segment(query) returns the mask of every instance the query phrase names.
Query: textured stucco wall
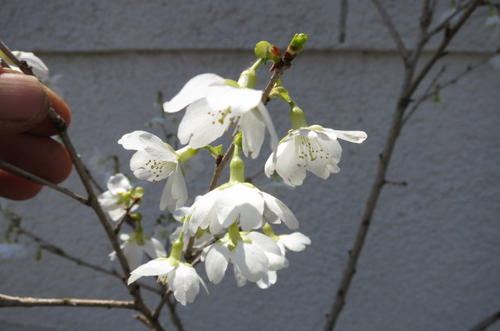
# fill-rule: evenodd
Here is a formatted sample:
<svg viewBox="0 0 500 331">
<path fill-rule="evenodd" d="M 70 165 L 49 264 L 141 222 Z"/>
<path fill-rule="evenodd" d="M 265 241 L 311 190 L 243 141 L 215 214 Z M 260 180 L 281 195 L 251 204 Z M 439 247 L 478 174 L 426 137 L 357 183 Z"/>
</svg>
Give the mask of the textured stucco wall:
<svg viewBox="0 0 500 331">
<path fill-rule="evenodd" d="M 152 104 L 157 90 L 162 90 L 167 98 L 172 97 L 187 79 L 198 73 L 211 72 L 234 78 L 252 59 L 251 47 L 263 38 L 283 46 L 294 32 L 310 33 L 308 47 L 284 77 L 285 84 L 308 115 L 309 122 L 341 129 L 363 129 L 370 136 L 363 145 L 343 144 L 342 172 L 326 181 L 308 175 L 306 184 L 293 190 L 281 189 L 276 192 L 294 211 L 301 222 L 301 228 L 314 242 L 305 252 L 290 255 L 290 267 L 280 272 L 278 283 L 265 292 L 251 285 L 238 289 L 229 273 L 220 286 L 210 286 L 211 295 L 201 293 L 194 304 L 178 308 L 187 330 L 321 330 L 368 195 L 401 80 L 402 68 L 389 36 L 368 1 L 351 1 L 347 29 L 347 44 L 337 44 L 338 3 L 322 1 L 69 1 L 3 0 L 0 9 L 0 30 L 6 43 L 15 49 L 38 50 L 53 72 L 63 75 L 58 86 L 75 113 L 70 135 L 86 160 L 96 154 L 119 154 L 125 165 L 131 155 L 114 142 L 124 133 L 144 128 L 144 122 L 157 114 Z M 500 73 L 485 65 L 441 93 L 441 103 L 425 103 L 405 128 L 397 146 L 388 178 L 409 183 L 407 187 L 389 186 L 384 190 L 338 330 L 350 331 L 379 330 L 464 330 L 500 306 L 500 186 L 500 93 Z M 0 293 L 46 297 L 128 298 L 125 290 L 113 280 L 46 254 L 38 263 L 31 258 L 0 260 Z M 111 267 L 106 255 L 111 249 L 92 214 L 63 196 L 47 189 L 29 202 L 9 203 L 10 207 L 24 216 L 24 223 L 41 236 L 90 261 Z M 142 326 L 129 317 L 130 312 L 98 309 L 0 309 L 0 330 L 138 330 Z M 481 9 L 453 44 L 445 78 L 489 56 L 488 51 L 494 48 L 490 33 L 482 27 L 486 12 Z M 413 39 L 419 1 L 388 1 L 383 2 L 410 44 Z M 144 184 L 149 196 L 141 211 L 151 219 L 158 214 L 158 196 L 163 185 Z M 282 136 L 289 127 L 285 106 L 275 101 L 268 107 Z M 209 181 L 200 173 L 194 175 L 190 193 L 201 193 Z M 82 190 L 74 173 L 64 184 L 78 191 Z M 251 173 L 257 170 L 258 162 L 250 162 Z M 261 162 L 269 152 L 264 149 Z"/>
</svg>

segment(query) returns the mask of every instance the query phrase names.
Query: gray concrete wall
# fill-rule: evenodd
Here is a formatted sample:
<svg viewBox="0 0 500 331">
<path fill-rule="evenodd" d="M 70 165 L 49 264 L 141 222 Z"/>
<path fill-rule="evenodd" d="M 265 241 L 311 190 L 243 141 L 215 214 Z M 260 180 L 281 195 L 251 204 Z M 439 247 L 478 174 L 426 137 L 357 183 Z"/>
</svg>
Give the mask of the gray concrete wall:
<svg viewBox="0 0 500 331">
<path fill-rule="evenodd" d="M 280 189 L 277 193 L 294 211 L 301 222 L 301 228 L 314 242 L 305 252 L 290 255 L 290 267 L 280 272 L 277 285 L 264 291 L 250 285 L 239 289 L 229 274 L 219 286 L 210 286 L 211 295 L 201 293 L 194 304 L 178 308 L 187 330 L 321 330 L 366 201 L 402 78 L 402 66 L 387 32 L 369 1 L 350 1 L 346 44 L 337 43 L 338 1 L 69 1 L 3 0 L 0 6 L 0 29 L 3 40 L 14 49 L 36 50 L 54 72 L 63 75 L 58 86 L 75 114 L 70 134 L 85 160 L 97 154 L 119 154 L 126 165 L 131 154 L 115 143 L 122 134 L 144 127 L 144 122 L 158 113 L 152 104 L 158 89 L 170 99 L 191 76 L 210 71 L 233 79 L 252 59 L 252 47 L 263 38 L 283 46 L 296 31 L 311 34 L 307 48 L 284 77 L 285 84 L 308 115 L 309 121 L 338 129 L 362 129 L 368 133 L 368 140 L 361 146 L 345 143 L 341 173 L 323 181 L 309 175 L 305 185 L 292 190 Z M 338 331 L 463 330 L 500 307 L 500 212 L 500 115 L 500 73 L 485 65 L 441 93 L 441 103 L 426 102 L 407 126 L 399 140 L 388 176 L 392 180 L 409 182 L 407 187 L 389 186 L 384 190 Z M 37 262 L 32 258 L 0 260 L 0 292 L 12 295 L 127 299 L 126 291 L 113 280 L 46 254 Z M 111 248 L 93 215 L 65 197 L 47 189 L 31 201 L 7 204 L 23 216 L 25 225 L 41 236 L 90 261 L 110 267 L 107 255 Z M 0 330 L 136 330 L 143 327 L 125 311 L 94 309 L 40 308 L 0 310 Z M 483 27 L 486 11 L 481 9 L 452 44 L 452 52 L 442 63 L 448 65 L 445 78 L 489 56 L 495 45 L 490 32 Z M 384 1 L 407 43 L 414 41 L 419 1 Z M 151 220 L 158 215 L 159 194 L 163 185 L 143 184 L 149 194 L 141 210 Z M 269 107 L 281 136 L 289 129 L 285 105 L 274 101 Z M 203 192 L 209 181 L 200 174 L 192 174 L 191 194 Z M 64 184 L 79 192 L 83 191 L 74 173 Z M 251 162 L 251 172 L 258 170 L 259 162 Z M 164 316 L 165 325 L 171 330 L 170 321 Z M 260 86 L 267 80 L 263 71 Z M 448 1 L 438 1 L 443 9 Z"/>
</svg>

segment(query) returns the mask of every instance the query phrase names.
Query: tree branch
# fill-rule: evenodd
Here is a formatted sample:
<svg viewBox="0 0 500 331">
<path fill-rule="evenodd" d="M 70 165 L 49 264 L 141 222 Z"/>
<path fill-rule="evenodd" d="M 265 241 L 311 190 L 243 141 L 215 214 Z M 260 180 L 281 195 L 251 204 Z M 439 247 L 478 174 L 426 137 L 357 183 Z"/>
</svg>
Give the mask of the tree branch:
<svg viewBox="0 0 500 331">
<path fill-rule="evenodd" d="M 395 27 L 391 18 L 388 14 L 385 9 L 378 0 L 371 0 L 373 4 L 377 10 L 384 24 L 387 28 L 392 38 L 396 45 L 405 65 L 409 64 L 408 63 L 408 56 L 409 58 L 408 52 L 401 36 L 398 31 Z"/>
<path fill-rule="evenodd" d="M 86 205 L 90 205 L 89 204 L 88 200 L 82 196 L 79 195 L 64 187 L 60 186 L 38 176 L 33 174 L 7 162 L 0 159 L 0 168 L 18 176 L 37 183 L 43 185 L 47 186 L 74 199 Z"/>
<path fill-rule="evenodd" d="M 341 0 L 340 7 L 339 31 L 338 40 L 339 43 L 343 43 L 345 42 L 346 34 L 346 27 L 348 12 L 348 0 Z"/>
<path fill-rule="evenodd" d="M 63 298 L 45 298 L 23 297 L 19 297 L 0 294 L 0 307 L 30 307 L 51 306 L 74 307 L 92 307 L 113 308 L 136 309 L 134 302 L 132 301 L 105 300 L 87 299 Z"/>
<path fill-rule="evenodd" d="M 328 315 L 324 330 L 329 331 L 333 330 L 338 319 L 343 309 L 348 292 L 357 267 L 358 260 L 365 243 L 366 239 L 380 195 L 384 186 L 387 182 L 386 175 L 398 137 L 399 137 L 403 124 L 403 117 L 409 105 L 413 94 L 423 79 L 439 58 L 445 55 L 445 49 L 456 34 L 459 29 L 478 6 L 482 0 L 472 0 L 460 20 L 452 30 L 448 30 L 438 48 L 434 54 L 414 80 L 412 78 L 421 52 L 415 52 L 416 56 L 412 59 L 411 63 L 405 64 L 405 72 L 401 91 L 393 115 L 391 124 L 387 138 L 382 152 L 379 156 L 379 162 L 375 178 L 363 213 L 362 220 L 358 228 L 355 240 L 349 254 L 348 261 L 344 269 L 341 281 L 336 293 L 335 300 Z M 420 39 L 417 43 L 416 49 L 422 49 L 425 44 L 422 40 L 428 39 L 426 33 L 420 33 Z M 379 2 L 376 0 L 371 0 L 375 3 Z M 424 4 L 424 10 L 428 6 Z"/>
<path fill-rule="evenodd" d="M 442 90 L 457 83 L 459 80 L 479 67 L 487 63 L 488 59 L 485 59 L 473 65 L 466 66 L 466 69 L 461 72 L 452 78 L 442 83 L 438 83 L 437 81 L 444 72 L 445 66 L 442 67 L 442 68 L 435 77 L 430 83 L 422 95 L 414 102 L 412 106 L 407 112 L 403 119 L 403 127 L 410 118 L 416 111 L 422 103 L 426 101 L 432 97 L 437 93 Z"/>
<path fill-rule="evenodd" d="M 487 317 L 476 325 L 469 330 L 471 331 L 483 331 L 485 330 L 500 320 L 500 310 Z"/>
</svg>

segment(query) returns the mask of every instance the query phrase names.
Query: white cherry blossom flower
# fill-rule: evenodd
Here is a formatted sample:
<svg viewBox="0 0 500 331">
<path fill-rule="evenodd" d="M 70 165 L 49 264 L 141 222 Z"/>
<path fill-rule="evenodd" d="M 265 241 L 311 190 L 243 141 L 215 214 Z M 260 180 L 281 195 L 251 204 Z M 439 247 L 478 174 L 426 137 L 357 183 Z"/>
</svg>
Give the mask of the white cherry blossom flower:
<svg viewBox="0 0 500 331">
<path fill-rule="evenodd" d="M 282 258 L 286 261 L 286 249 L 296 252 L 304 250 L 306 246 L 310 244 L 311 242 L 309 238 L 301 233 L 297 232 L 290 234 L 279 235 L 275 235 L 269 225 L 264 226 L 264 232 L 270 237 L 272 238 L 279 248 L 281 253 Z M 259 288 L 264 289 L 269 287 L 277 282 L 277 270 L 269 270 L 267 274 L 260 280 L 256 283 Z M 245 281 L 244 277 L 241 274 L 236 276 L 239 286 L 244 285 Z"/>
<path fill-rule="evenodd" d="M 137 239 L 137 236 L 128 234 L 120 234 L 120 238 L 123 242 L 120 246 L 126 258 L 130 268 L 132 270 L 136 268 L 140 265 L 145 254 L 146 254 L 153 258 L 161 257 L 165 257 L 167 255 L 165 249 L 160 241 L 153 237 L 149 238 L 145 238 Z M 113 260 L 116 258 L 116 252 L 113 252 L 109 254 L 110 259 Z"/>
<path fill-rule="evenodd" d="M 235 275 L 238 285 L 242 286 L 247 280 L 253 282 L 271 283 L 268 274 L 288 266 L 288 262 L 280 250 L 277 244 L 269 237 L 261 233 L 252 231 L 248 233 L 240 232 L 241 238 L 235 243 L 227 235 L 222 239 L 208 247 L 205 259 L 205 268 L 209 280 L 217 285 L 223 278 L 229 262 L 233 264 L 235 271 Z"/>
<path fill-rule="evenodd" d="M 246 156 L 257 157 L 261 148 L 264 138 L 266 126 L 271 136 L 271 147 L 273 151 L 278 141 L 274 126 L 267 110 L 261 101 L 263 91 L 242 87 L 236 83 L 230 84 L 223 78 L 213 73 L 206 73 L 195 76 L 187 82 L 177 95 L 169 101 L 164 103 L 164 111 L 170 113 L 177 112 L 187 107 L 186 112 L 179 126 L 178 137 L 182 144 L 188 144 L 194 148 L 199 148 L 209 144 L 224 134 L 232 124 L 238 125 L 243 133 L 243 151 Z"/>
<path fill-rule="evenodd" d="M 126 150 L 137 150 L 130 160 L 130 167 L 134 174 L 137 178 L 153 182 L 159 181 L 168 178 L 160 199 L 160 209 L 163 210 L 167 207 L 170 212 L 184 205 L 188 196 L 187 189 L 180 165 L 179 159 L 183 150 L 176 151 L 169 145 L 163 142 L 159 137 L 147 132 L 138 130 L 124 135 L 118 141 Z"/>
<path fill-rule="evenodd" d="M 211 234 L 218 234 L 223 228 L 227 228 L 235 222 L 239 222 L 239 224 L 244 231 L 248 231 L 259 228 L 266 222 L 275 224 L 283 222 L 291 229 L 298 228 L 298 222 L 294 214 L 283 202 L 269 194 L 261 191 L 254 186 L 248 183 L 227 183 L 213 190 L 202 196 L 197 198 L 192 206 L 188 215 L 189 220 L 187 224 L 190 234 L 195 234 L 198 228 L 205 229 L 209 229 Z"/>
<path fill-rule="evenodd" d="M 161 258 L 152 260 L 147 263 L 140 266 L 136 269 L 132 271 L 128 281 L 129 285 L 138 279 L 144 276 L 159 276 L 159 281 L 164 284 L 168 284 L 168 288 L 173 292 L 175 298 L 183 305 L 194 302 L 194 301 L 199 291 L 200 282 L 207 292 L 208 291 L 203 281 L 199 276 L 194 268 L 189 264 L 170 258 Z"/>
<path fill-rule="evenodd" d="M 337 138 L 356 143 L 362 143 L 367 137 L 366 133 L 362 131 L 340 131 L 327 128 L 317 125 L 303 127 L 289 131 L 289 133 L 279 144 L 276 152 L 271 154 L 265 165 L 265 173 L 269 178 L 276 171 L 282 178 L 285 183 L 291 186 L 297 186 L 302 184 L 306 176 L 307 170 L 313 173 L 317 176 L 323 179 L 327 179 L 331 173 L 336 173 L 340 171 L 338 164 L 340 160 L 342 150 Z"/>
<path fill-rule="evenodd" d="M 126 213 L 126 210 L 129 206 L 123 198 L 124 194 L 131 191 L 132 187 L 128 179 L 122 173 L 117 173 L 109 178 L 107 182 L 107 186 L 108 190 L 99 195 L 98 200 L 100 204 L 104 211 L 108 213 L 113 221 L 117 221 L 123 217 Z M 134 204 L 130 209 L 130 211 L 134 211 L 139 207 L 138 204 Z"/>
</svg>

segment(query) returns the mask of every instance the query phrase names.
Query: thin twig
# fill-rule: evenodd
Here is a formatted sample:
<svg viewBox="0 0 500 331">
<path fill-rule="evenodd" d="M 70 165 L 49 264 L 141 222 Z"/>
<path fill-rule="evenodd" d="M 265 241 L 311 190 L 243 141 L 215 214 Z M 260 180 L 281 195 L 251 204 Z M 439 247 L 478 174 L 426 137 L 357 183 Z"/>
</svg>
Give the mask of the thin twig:
<svg viewBox="0 0 500 331">
<path fill-rule="evenodd" d="M 3 160 L 0 160 L 0 168 L 5 170 L 18 176 L 37 183 L 43 185 L 47 186 L 74 199 L 86 205 L 90 205 L 89 204 L 88 200 L 82 196 L 64 187 L 60 186 L 40 177 L 7 162 Z"/>
<path fill-rule="evenodd" d="M 12 62 L 13 63 L 24 73 L 30 75 L 34 75 L 32 70 L 30 66 L 28 65 L 26 61 L 20 61 L 12 52 L 3 42 L 4 41 L 0 40 L 0 51 L 2 51 Z"/>
<path fill-rule="evenodd" d="M 406 113 L 403 119 L 403 127 L 411 117 L 422 103 L 426 101 L 432 97 L 437 93 L 442 90 L 457 83 L 459 80 L 479 67 L 487 63 L 488 59 L 485 59 L 473 65 L 466 66 L 466 69 L 461 72 L 452 78 L 442 83 L 437 83 L 437 79 L 444 73 L 445 65 L 436 76 L 430 83 L 422 95 L 415 101 L 410 109 Z"/>
<path fill-rule="evenodd" d="M 73 262 L 79 265 L 93 270 L 119 279 L 125 283 L 125 277 L 115 270 L 110 270 L 90 263 L 72 255 L 68 253 L 60 247 L 49 242 L 25 229 L 19 225 L 14 225 L 19 234 L 24 235 L 28 237 L 37 243 L 38 243 L 40 248 L 46 251 L 62 258 Z M 160 290 L 154 287 L 148 285 L 137 282 L 139 286 L 149 291 L 154 293 L 161 294 Z"/>
<path fill-rule="evenodd" d="M 379 156 L 379 161 L 375 179 L 373 184 L 363 213 L 362 220 L 357 231 L 356 238 L 350 251 L 348 261 L 344 269 L 341 281 L 336 293 L 334 302 L 328 315 L 324 330 L 329 331 L 333 330 L 338 319 L 343 309 L 348 292 L 357 267 L 358 260 L 365 243 L 366 239 L 381 192 L 386 183 L 386 175 L 396 143 L 401 131 L 403 122 L 403 117 L 410 103 L 411 97 L 423 79 L 436 62 L 440 58 L 445 54 L 445 49 L 456 34 L 456 33 L 477 7 L 482 0 L 472 0 L 459 21 L 453 28 L 446 31 L 444 38 L 432 57 L 424 66 L 420 73 L 413 79 L 415 68 L 418 62 L 419 56 L 414 57 L 410 63 L 405 63 L 405 72 L 401 91 L 396 105 L 388 135 L 384 147 L 383 151 Z M 417 46 L 422 43 L 422 39 L 428 39 L 426 34 L 421 34 Z M 390 20 L 384 20 L 387 26 L 389 24 Z M 377 0 L 371 0 L 375 3 L 379 4 Z"/>
<path fill-rule="evenodd" d="M 73 307 L 94 307 L 111 308 L 134 309 L 136 308 L 133 301 L 104 300 L 90 299 L 62 298 L 45 298 L 23 297 L 11 296 L 3 294 L 0 294 L 0 307 L 31 307 L 50 306 Z"/>
<path fill-rule="evenodd" d="M 374 5 L 388 30 L 392 38 L 395 43 L 402 58 L 404 63 L 407 64 L 408 62 L 408 52 L 406 47 L 401 36 L 395 26 L 391 18 L 388 14 L 385 9 L 378 0 L 372 0 L 373 5 Z"/>
<path fill-rule="evenodd" d="M 184 331 L 184 328 L 181 320 L 178 315 L 176 311 L 177 301 L 172 301 L 170 300 L 170 296 L 168 296 L 167 299 L 166 303 L 169 310 L 172 323 L 175 325 L 178 331 Z"/>
<path fill-rule="evenodd" d="M 348 13 L 348 0 L 341 0 L 340 7 L 339 31 L 338 38 L 339 43 L 343 43 L 345 42 L 346 34 L 346 25 Z"/>
<path fill-rule="evenodd" d="M 500 320 L 500 310 L 487 317 L 483 320 L 470 329 L 470 331 L 483 331 L 485 330 Z"/>
<path fill-rule="evenodd" d="M 88 168 L 88 167 L 84 165 L 85 171 L 86 171 L 88 176 L 90 180 L 96 188 L 100 194 L 101 193 L 105 191 L 104 190 L 102 186 L 100 184 L 94 177 L 91 172 Z"/>
<path fill-rule="evenodd" d="M 109 270 L 85 261 L 70 254 L 69 254 L 61 248 L 55 245 L 50 243 L 38 236 L 25 229 L 19 225 L 15 226 L 19 234 L 24 235 L 36 242 L 40 248 L 53 254 L 73 262 L 77 264 L 93 270 L 119 278 L 123 280 L 124 277 L 114 270 Z"/>
</svg>

